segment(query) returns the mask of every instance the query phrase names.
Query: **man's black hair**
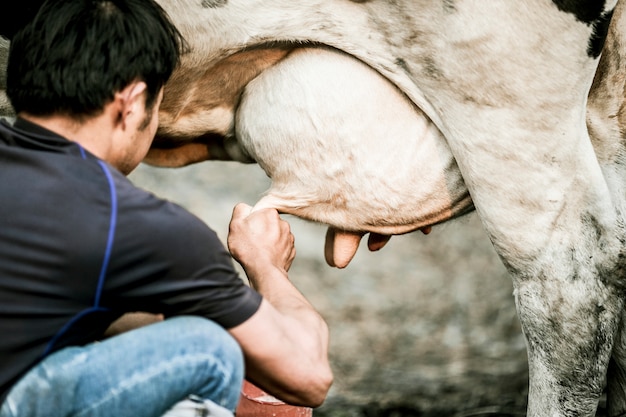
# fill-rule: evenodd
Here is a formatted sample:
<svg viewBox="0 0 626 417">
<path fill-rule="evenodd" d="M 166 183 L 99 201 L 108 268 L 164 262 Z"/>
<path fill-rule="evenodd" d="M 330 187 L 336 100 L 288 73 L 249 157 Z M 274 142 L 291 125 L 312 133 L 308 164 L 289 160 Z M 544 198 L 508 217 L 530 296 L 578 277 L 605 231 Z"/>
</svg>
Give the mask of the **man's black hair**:
<svg viewBox="0 0 626 417">
<path fill-rule="evenodd" d="M 177 65 L 183 48 L 184 40 L 163 9 L 152 0 L 48 0 L 42 6 L 34 18 L 13 36 L 10 46 L 7 73 L 7 94 L 17 114 L 22 111 L 35 115 L 63 114 L 78 117 L 97 115 L 116 93 L 135 80 L 146 81 L 147 87 L 146 107 L 152 106 L 160 89 L 169 78 Z"/>
</svg>

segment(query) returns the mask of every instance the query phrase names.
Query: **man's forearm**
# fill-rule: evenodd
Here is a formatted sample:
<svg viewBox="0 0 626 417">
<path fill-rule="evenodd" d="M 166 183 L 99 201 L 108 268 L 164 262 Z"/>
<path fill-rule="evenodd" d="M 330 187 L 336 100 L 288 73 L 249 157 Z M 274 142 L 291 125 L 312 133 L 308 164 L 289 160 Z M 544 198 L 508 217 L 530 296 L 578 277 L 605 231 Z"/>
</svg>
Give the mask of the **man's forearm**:
<svg viewBox="0 0 626 417">
<path fill-rule="evenodd" d="M 294 404 L 312 406 L 317 406 L 323 401 L 332 382 L 332 374 L 328 360 L 329 330 L 322 317 L 288 279 L 286 272 L 270 269 L 250 274 L 251 285 L 265 298 L 258 316 L 263 318 L 251 323 L 258 336 L 254 338 L 254 349 L 247 349 L 243 345 L 247 363 L 247 378 L 271 394 L 284 401 Z"/>
</svg>

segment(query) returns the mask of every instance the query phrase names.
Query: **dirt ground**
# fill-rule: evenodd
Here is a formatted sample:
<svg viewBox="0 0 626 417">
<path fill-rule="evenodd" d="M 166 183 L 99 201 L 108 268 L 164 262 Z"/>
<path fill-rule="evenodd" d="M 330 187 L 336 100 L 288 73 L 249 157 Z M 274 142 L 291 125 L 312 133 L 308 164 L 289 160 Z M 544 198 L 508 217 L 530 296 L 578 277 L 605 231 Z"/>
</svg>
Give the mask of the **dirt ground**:
<svg viewBox="0 0 626 417">
<path fill-rule="evenodd" d="M 435 227 L 428 237 L 418 233 L 394 237 L 382 251 L 370 254 L 364 246 L 345 270 L 329 268 L 322 257 L 325 227 L 288 216 L 296 239 L 297 256 L 290 272 L 291 279 L 324 316 L 331 329 L 331 362 L 336 379 L 325 404 L 313 412 L 316 417 L 377 417 L 426 416 L 430 417 L 525 416 L 528 376 L 525 344 L 515 312 L 512 284 L 484 232 L 476 215 L 472 214 L 451 223 Z M 233 205 L 241 201 L 253 205 L 270 183 L 258 166 L 227 162 L 208 162 L 184 168 L 168 169 L 140 166 L 130 177 L 136 184 L 189 209 L 213 228 L 224 241 Z"/>
</svg>

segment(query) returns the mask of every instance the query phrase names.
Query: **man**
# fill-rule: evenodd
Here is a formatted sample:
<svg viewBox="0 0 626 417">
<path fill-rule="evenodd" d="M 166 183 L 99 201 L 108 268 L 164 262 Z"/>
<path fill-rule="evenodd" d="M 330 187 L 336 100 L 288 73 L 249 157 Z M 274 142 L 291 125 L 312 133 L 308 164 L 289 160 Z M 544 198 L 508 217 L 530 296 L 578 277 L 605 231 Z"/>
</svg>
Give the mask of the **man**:
<svg viewBox="0 0 626 417">
<path fill-rule="evenodd" d="M 228 239 L 229 254 L 212 230 L 180 207 L 134 187 L 124 176 L 137 166 L 147 152 L 156 129 L 163 86 L 177 64 L 183 40 L 160 7 L 151 0 L 49 0 L 33 20 L 12 38 L 7 73 L 7 93 L 18 117 L 14 124 L 0 123 L 0 387 L 0 416 L 146 416 L 181 415 L 190 405 L 204 408 L 206 413 L 234 412 L 244 376 L 266 391 L 287 402 L 315 407 L 323 402 L 333 378 L 328 363 L 328 330 L 324 321 L 287 278 L 295 253 L 290 226 L 273 210 L 254 211 L 243 203 L 234 208 Z M 131 310 L 163 314 L 166 320 L 102 340 L 106 327 Z M 252 287 L 246 286 L 233 268 L 231 254 L 243 267 Z"/>
</svg>

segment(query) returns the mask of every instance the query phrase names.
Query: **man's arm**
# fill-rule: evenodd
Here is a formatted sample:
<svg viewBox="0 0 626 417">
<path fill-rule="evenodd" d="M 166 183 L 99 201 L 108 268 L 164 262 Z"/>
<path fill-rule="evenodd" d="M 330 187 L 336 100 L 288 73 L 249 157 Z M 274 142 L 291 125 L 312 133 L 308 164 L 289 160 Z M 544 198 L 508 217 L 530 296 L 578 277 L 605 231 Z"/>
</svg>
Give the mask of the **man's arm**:
<svg viewBox="0 0 626 417">
<path fill-rule="evenodd" d="M 315 407 L 323 403 L 332 382 L 332 374 L 328 359 L 329 332 L 326 323 L 305 298 L 288 279 L 288 271 L 295 256 L 294 239 L 288 223 L 280 218 L 277 210 L 265 209 L 251 213 L 251 207 L 241 204 L 234 208 L 228 239 L 228 247 L 235 260 L 242 265 L 252 285 L 264 298 L 258 311 L 249 320 L 229 330 L 241 346 L 246 359 L 246 378 L 267 392 L 291 404 Z"/>
</svg>

